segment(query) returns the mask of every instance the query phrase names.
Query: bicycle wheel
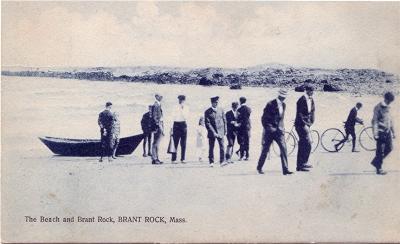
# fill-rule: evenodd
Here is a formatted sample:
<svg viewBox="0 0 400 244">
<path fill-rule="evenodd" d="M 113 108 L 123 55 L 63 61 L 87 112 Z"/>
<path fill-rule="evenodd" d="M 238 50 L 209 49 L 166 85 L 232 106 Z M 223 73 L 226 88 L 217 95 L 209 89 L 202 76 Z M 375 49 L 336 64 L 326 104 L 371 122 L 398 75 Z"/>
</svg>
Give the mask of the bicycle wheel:
<svg viewBox="0 0 400 244">
<path fill-rule="evenodd" d="M 375 151 L 376 149 L 376 140 L 375 140 L 373 135 L 373 131 L 372 127 L 369 127 L 365 128 L 360 132 L 359 139 L 360 146 L 364 149 L 368 151 Z"/>
<path fill-rule="evenodd" d="M 336 152 L 336 150 L 335 145 L 345 138 L 344 134 L 338 129 L 336 128 L 330 128 L 323 132 L 323 133 L 321 137 L 321 142 L 322 146 L 326 151 L 331 152 Z M 343 147 L 344 143 L 339 146 L 338 149 L 338 151 Z"/>
<path fill-rule="evenodd" d="M 311 153 L 315 152 L 319 145 L 320 138 L 319 136 L 319 132 L 315 130 L 311 130 L 311 133 L 310 131 L 312 146 Z"/>
<path fill-rule="evenodd" d="M 296 141 L 294 137 L 291 133 L 287 132 L 285 132 L 284 137 L 285 135 L 285 139 L 287 150 L 287 154 L 288 156 L 292 154 L 294 152 L 296 145 Z M 272 147 L 273 150 L 276 156 L 280 156 L 280 151 L 279 147 L 275 141 L 274 140 Z"/>
</svg>

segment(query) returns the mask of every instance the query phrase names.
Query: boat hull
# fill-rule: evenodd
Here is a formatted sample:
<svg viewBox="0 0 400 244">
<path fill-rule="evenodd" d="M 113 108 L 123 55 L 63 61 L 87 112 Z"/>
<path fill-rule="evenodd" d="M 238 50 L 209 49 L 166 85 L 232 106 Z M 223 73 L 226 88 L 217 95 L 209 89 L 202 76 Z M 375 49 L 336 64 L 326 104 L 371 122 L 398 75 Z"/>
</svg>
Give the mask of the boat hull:
<svg viewBox="0 0 400 244">
<path fill-rule="evenodd" d="M 64 156 L 94 157 L 100 156 L 102 152 L 100 140 L 92 139 L 69 139 L 65 138 L 45 137 L 38 137 L 54 154 Z M 141 134 L 128 137 L 120 138 L 120 142 L 117 150 L 115 155 L 128 155 L 132 153 L 137 147 L 141 142 L 144 136 L 142 133 Z"/>
</svg>

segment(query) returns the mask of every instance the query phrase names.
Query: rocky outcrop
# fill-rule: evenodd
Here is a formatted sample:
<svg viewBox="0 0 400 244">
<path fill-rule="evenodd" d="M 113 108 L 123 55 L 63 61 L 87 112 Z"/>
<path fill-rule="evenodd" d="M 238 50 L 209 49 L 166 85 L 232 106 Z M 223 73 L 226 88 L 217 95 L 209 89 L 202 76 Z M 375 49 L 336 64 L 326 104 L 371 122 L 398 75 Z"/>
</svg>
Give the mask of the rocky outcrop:
<svg viewBox="0 0 400 244">
<path fill-rule="evenodd" d="M 15 68 L 9 69 L 3 67 L 2 75 L 23 76 L 54 77 L 68 79 L 84 79 L 89 80 L 112 81 L 141 82 L 152 82 L 160 84 L 196 84 L 208 86 L 214 85 L 234 87 L 249 86 L 274 87 L 280 87 L 293 88 L 297 91 L 304 91 L 304 84 L 312 85 L 316 90 L 331 91 L 344 91 L 354 93 L 365 93 L 380 94 L 385 90 L 393 90 L 398 91 L 399 77 L 379 70 L 367 69 L 337 69 L 297 68 L 285 65 L 278 64 L 260 65 L 254 67 L 233 69 L 215 68 L 211 67 L 194 69 L 186 68 L 154 66 L 144 67 L 106 67 L 84 68 Z"/>
</svg>

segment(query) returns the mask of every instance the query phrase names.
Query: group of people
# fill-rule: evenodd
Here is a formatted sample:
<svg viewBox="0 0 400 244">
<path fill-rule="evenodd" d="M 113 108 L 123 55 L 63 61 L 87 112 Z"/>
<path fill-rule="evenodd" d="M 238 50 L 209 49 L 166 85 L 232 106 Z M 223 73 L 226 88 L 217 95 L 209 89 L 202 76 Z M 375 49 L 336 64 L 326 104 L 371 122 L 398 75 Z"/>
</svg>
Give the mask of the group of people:
<svg viewBox="0 0 400 244">
<path fill-rule="evenodd" d="M 280 155 L 283 175 L 289 175 L 293 173 L 288 168 L 287 148 L 284 135 L 285 129 L 284 124 L 284 120 L 286 105 L 284 102 L 287 96 L 287 90 L 281 89 L 278 94 L 277 98 L 269 101 L 264 109 L 261 121 L 263 126 L 262 147 L 261 154 L 258 161 L 257 170 L 259 174 L 264 174 L 262 169 L 270 149 L 271 144 L 275 141 L 280 149 Z M 312 166 L 309 162 L 309 158 L 311 151 L 311 142 L 310 128 L 315 120 L 315 104 L 313 98 L 313 88 L 310 86 L 305 86 L 305 94 L 299 98 L 296 104 L 296 109 L 295 128 L 299 136 L 297 160 L 297 165 L 296 170 L 299 171 L 308 172 Z"/>
<path fill-rule="evenodd" d="M 208 157 L 211 168 L 214 164 L 214 145 L 217 140 L 219 147 L 219 161 L 221 166 L 225 166 L 229 163 L 233 163 L 232 157 L 235 141 L 237 141 L 240 146 L 236 154 L 239 155 L 240 160 L 249 160 L 249 147 L 251 124 L 250 116 L 251 114 L 251 108 L 246 105 L 247 98 L 243 97 L 240 97 L 239 102 L 232 102 L 232 109 L 225 114 L 224 110 L 218 106 L 219 101 L 219 97 L 211 97 L 211 107 L 206 110 L 204 114 L 204 122 L 207 134 L 209 149 Z M 225 155 L 224 140 L 225 136 L 226 136 L 228 143 Z"/>
<path fill-rule="evenodd" d="M 251 125 L 250 120 L 251 109 L 247 106 L 245 97 L 240 97 L 240 107 L 238 102 L 232 103 L 232 110 L 225 115 L 224 111 L 218 107 L 219 97 L 213 97 L 211 100 L 211 107 L 205 111 L 204 116 L 200 117 L 198 126 L 196 130 L 197 136 L 196 142 L 197 152 L 197 156 L 201 162 L 205 153 L 206 137 L 208 138 L 209 151 L 208 155 L 210 166 L 214 166 L 214 148 L 216 140 L 220 150 L 219 160 L 222 166 L 232 163 L 233 146 L 237 140 L 241 148 L 236 153 L 240 156 L 240 160 L 248 160 L 249 156 L 249 142 Z M 161 103 L 163 98 L 160 94 L 156 94 L 154 104 L 149 106 L 149 111 L 144 114 L 141 120 L 141 126 L 144 134 L 143 153 L 144 157 L 151 156 L 152 160 L 152 164 L 160 164 L 164 163 L 159 159 L 159 147 L 161 138 L 165 135 L 164 130 L 164 117 Z M 178 95 L 178 102 L 173 111 L 173 120 L 172 127 L 170 131 L 171 139 L 175 149 L 180 145 L 180 163 L 186 163 L 187 124 L 191 112 L 185 102 L 187 98 L 183 95 Z M 177 163 L 177 150 L 171 152 L 171 163 Z M 225 154 L 224 141 L 226 135 L 228 140 L 228 145 Z"/>
<path fill-rule="evenodd" d="M 222 167 L 232 163 L 233 150 L 236 140 L 241 147 L 236 153 L 240 160 L 249 160 L 249 146 L 251 126 L 251 108 L 247 106 L 245 97 L 241 97 L 238 102 L 232 102 L 232 109 L 226 113 L 218 106 L 220 97 L 212 97 L 210 106 L 200 118 L 196 132 L 197 136 L 196 143 L 198 159 L 201 161 L 206 150 L 206 136 L 208 140 L 208 156 L 210 168 L 214 166 L 214 146 L 217 141 L 219 148 L 219 162 Z M 286 89 L 280 89 L 276 98 L 268 102 L 264 109 L 261 121 L 263 127 L 262 140 L 262 148 L 256 168 L 259 174 L 264 174 L 263 168 L 272 143 L 275 141 L 279 147 L 283 175 L 294 174 L 289 170 L 286 144 L 284 134 L 285 130 L 284 119 L 286 108 L 285 100 L 288 93 Z M 306 85 L 304 94 L 297 100 L 296 107 L 295 129 L 299 137 L 296 171 L 307 172 L 313 167 L 309 162 L 312 145 L 310 129 L 315 120 L 315 103 L 313 97 L 314 90 L 312 86 Z M 386 92 L 382 102 L 375 106 L 372 122 L 374 137 L 377 143 L 376 155 L 371 164 L 376 168 L 376 173 L 380 175 L 387 174 L 382 169 L 383 159 L 392 151 L 392 139 L 394 135 L 393 123 L 390 114 L 390 104 L 395 98 L 393 92 Z M 141 124 L 144 136 L 143 147 L 143 157 L 151 156 L 153 165 L 164 164 L 159 158 L 160 141 L 164 135 L 164 119 L 162 105 L 163 96 L 156 94 L 154 104 L 149 106 L 149 111 L 142 116 Z M 170 134 L 171 142 L 176 150 L 180 144 L 181 149 L 180 162 L 186 164 L 187 123 L 189 116 L 189 109 L 185 103 L 186 99 L 185 95 L 178 95 L 178 102 L 173 113 L 173 122 Z M 102 145 L 104 145 L 104 151 L 109 153 L 109 158 L 115 156 L 115 149 L 118 145 L 117 138 L 114 134 L 119 128 L 118 116 L 111 112 L 111 103 L 107 103 L 106 108 L 99 116 L 99 123 L 101 131 Z M 355 148 L 356 141 L 355 124 L 364 122 L 357 115 L 358 110 L 363 106 L 360 102 L 351 110 L 345 124 L 346 138 L 336 144 L 337 148 L 352 136 L 353 152 L 358 152 Z M 172 151 L 171 163 L 177 163 L 177 150 Z M 225 151 L 225 136 L 228 143 Z"/>
</svg>

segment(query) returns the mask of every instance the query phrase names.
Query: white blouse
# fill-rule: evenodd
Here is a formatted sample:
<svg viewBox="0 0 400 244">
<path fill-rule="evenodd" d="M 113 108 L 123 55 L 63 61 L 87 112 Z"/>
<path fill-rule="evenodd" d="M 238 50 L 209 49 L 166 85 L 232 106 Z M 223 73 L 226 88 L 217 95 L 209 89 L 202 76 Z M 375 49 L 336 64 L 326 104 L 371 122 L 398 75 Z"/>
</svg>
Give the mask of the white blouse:
<svg viewBox="0 0 400 244">
<path fill-rule="evenodd" d="M 189 110 L 188 106 L 179 104 L 179 105 L 176 106 L 174 110 L 173 119 L 174 122 L 186 122 L 189 117 Z"/>
</svg>

